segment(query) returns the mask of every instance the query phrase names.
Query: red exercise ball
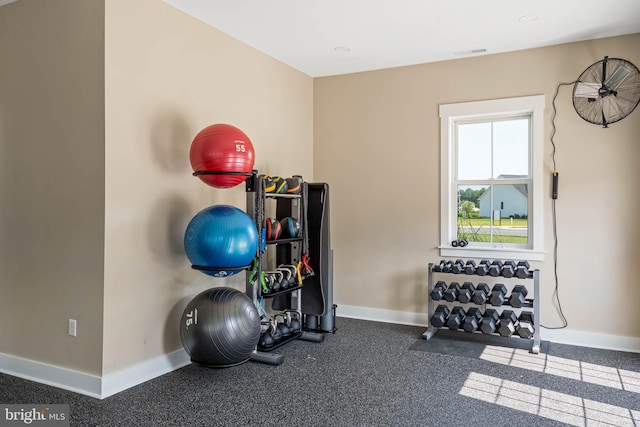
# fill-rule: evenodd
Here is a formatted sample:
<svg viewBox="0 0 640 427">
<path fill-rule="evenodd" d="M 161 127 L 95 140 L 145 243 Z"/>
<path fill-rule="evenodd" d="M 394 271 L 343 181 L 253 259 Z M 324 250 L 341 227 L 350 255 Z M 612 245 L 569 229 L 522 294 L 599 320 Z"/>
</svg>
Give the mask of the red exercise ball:
<svg viewBox="0 0 640 427">
<path fill-rule="evenodd" d="M 248 136 L 241 130 L 229 124 L 214 124 L 205 128 L 198 133 L 191 144 L 190 155 L 191 166 L 194 172 L 220 172 L 251 173 L 254 165 L 254 148 Z M 245 181 L 247 176 L 243 175 L 205 174 L 197 174 L 199 178 L 208 185 L 218 188 L 229 188 L 237 185 Z"/>
</svg>

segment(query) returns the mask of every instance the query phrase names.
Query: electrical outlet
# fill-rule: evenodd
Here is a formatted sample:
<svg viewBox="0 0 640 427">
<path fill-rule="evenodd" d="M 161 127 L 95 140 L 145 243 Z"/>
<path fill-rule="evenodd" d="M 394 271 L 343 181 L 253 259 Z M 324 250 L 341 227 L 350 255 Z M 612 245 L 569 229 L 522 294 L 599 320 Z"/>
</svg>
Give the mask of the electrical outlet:
<svg viewBox="0 0 640 427">
<path fill-rule="evenodd" d="M 69 319 L 69 326 L 68 324 L 69 330 L 69 335 L 74 337 L 76 336 L 77 322 L 75 319 Z"/>
</svg>

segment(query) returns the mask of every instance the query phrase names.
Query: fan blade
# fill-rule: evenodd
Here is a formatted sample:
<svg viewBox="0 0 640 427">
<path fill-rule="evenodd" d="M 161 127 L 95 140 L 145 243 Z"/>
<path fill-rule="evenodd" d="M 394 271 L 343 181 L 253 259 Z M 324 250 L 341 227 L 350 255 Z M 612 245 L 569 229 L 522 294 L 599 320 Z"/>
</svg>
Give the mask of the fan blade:
<svg viewBox="0 0 640 427">
<path fill-rule="evenodd" d="M 605 81 L 604 84 L 609 90 L 613 91 L 617 91 L 619 88 L 632 73 L 631 69 L 626 67 L 621 63 Z"/>
<path fill-rule="evenodd" d="M 599 94 L 600 85 L 596 83 L 588 83 L 578 82 L 575 88 L 574 96 L 578 97 L 591 98 L 598 98 Z"/>
<path fill-rule="evenodd" d="M 604 85 L 604 82 L 606 78 L 606 68 L 607 64 L 608 56 L 605 56 L 603 62 L 603 66 L 602 73 L 600 81 L 601 85 Z"/>
</svg>

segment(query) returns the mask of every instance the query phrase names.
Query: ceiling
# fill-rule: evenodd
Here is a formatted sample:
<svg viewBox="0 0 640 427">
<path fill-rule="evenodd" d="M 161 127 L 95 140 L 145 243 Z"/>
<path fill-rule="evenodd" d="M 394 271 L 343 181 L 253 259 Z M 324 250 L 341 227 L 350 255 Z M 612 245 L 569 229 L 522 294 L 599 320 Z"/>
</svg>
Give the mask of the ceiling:
<svg viewBox="0 0 640 427">
<path fill-rule="evenodd" d="M 520 50 L 577 41 L 629 34 L 640 33 L 640 0 L 486 0 L 482 1 L 462 0 L 174 0 L 163 0 L 184 12 L 312 77 L 342 74 Z"/>
</svg>

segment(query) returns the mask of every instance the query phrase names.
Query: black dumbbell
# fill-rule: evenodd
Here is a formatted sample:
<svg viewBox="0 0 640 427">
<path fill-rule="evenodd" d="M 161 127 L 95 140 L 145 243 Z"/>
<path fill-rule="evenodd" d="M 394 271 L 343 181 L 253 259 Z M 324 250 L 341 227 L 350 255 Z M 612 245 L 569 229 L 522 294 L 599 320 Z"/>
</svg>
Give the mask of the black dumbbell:
<svg viewBox="0 0 640 427">
<path fill-rule="evenodd" d="M 479 329 L 480 322 L 482 318 L 482 313 L 477 307 L 473 307 L 468 310 L 465 318 L 463 324 L 463 329 L 467 332 L 473 332 Z"/>
<path fill-rule="evenodd" d="M 463 308 L 456 305 L 452 310 L 447 320 L 447 327 L 450 329 L 455 330 L 459 329 L 462 324 L 465 317 L 465 312 Z"/>
<path fill-rule="evenodd" d="M 530 268 L 528 261 L 524 260 L 518 262 L 516 270 L 516 276 L 519 278 L 523 279 L 531 277 Z"/>
<path fill-rule="evenodd" d="M 465 263 L 462 259 L 457 259 L 453 264 L 451 271 L 452 273 L 456 274 L 460 274 L 464 271 Z"/>
<path fill-rule="evenodd" d="M 528 291 L 526 287 L 522 285 L 516 285 L 512 290 L 511 294 L 509 298 L 509 304 L 513 307 L 520 308 L 527 303 L 526 298 Z"/>
<path fill-rule="evenodd" d="M 460 287 L 459 283 L 455 282 L 452 282 L 449 286 L 445 292 L 444 297 L 445 301 L 451 302 L 456 301 L 457 298 L 461 288 Z"/>
<path fill-rule="evenodd" d="M 490 294 L 490 290 L 489 286 L 485 283 L 480 283 L 478 285 L 473 293 L 472 298 L 473 302 L 478 305 L 484 305 L 488 299 Z"/>
<path fill-rule="evenodd" d="M 465 265 L 464 272 L 464 273 L 468 275 L 472 275 L 475 274 L 476 268 L 476 266 L 475 261 L 471 260 L 467 260 Z"/>
<path fill-rule="evenodd" d="M 447 261 L 446 260 L 442 268 L 441 272 L 446 273 L 451 273 L 453 265 L 453 262 L 450 260 Z"/>
<path fill-rule="evenodd" d="M 447 287 L 446 283 L 443 281 L 438 281 L 434 286 L 433 290 L 431 292 L 431 299 L 437 301 L 442 300 Z"/>
<path fill-rule="evenodd" d="M 518 318 L 518 325 L 516 329 L 518 335 L 523 338 L 531 338 L 535 332 L 533 312 L 523 311 Z"/>
<path fill-rule="evenodd" d="M 486 309 L 482 318 L 480 322 L 480 329 L 483 334 L 492 334 L 496 331 L 497 327 L 497 323 L 499 319 L 499 315 L 497 311 L 493 309 Z"/>
<path fill-rule="evenodd" d="M 497 277 L 500 276 L 502 269 L 503 265 L 502 261 L 498 260 L 494 260 L 489 267 L 489 275 L 493 277 Z"/>
<path fill-rule="evenodd" d="M 458 297 L 458 301 L 462 303 L 469 303 L 475 290 L 475 287 L 473 283 L 469 282 L 464 282 L 460 290 Z"/>
<path fill-rule="evenodd" d="M 475 271 L 477 275 L 484 276 L 488 274 L 489 272 L 490 261 L 485 259 L 484 259 L 482 260 L 481 260 Z"/>
<path fill-rule="evenodd" d="M 517 267 L 515 262 L 512 260 L 508 260 L 504 262 L 501 273 L 503 277 L 508 278 L 510 278 L 514 276 L 516 272 Z"/>
<path fill-rule="evenodd" d="M 502 284 L 495 284 L 491 291 L 491 295 L 489 299 L 490 304 L 494 306 L 501 306 L 504 302 L 506 298 L 507 290 L 506 286 Z"/>
<path fill-rule="evenodd" d="M 442 270 L 444 267 L 446 263 L 446 261 L 445 260 L 441 260 L 437 263 L 434 263 L 432 269 L 433 272 L 442 272 Z"/>
<path fill-rule="evenodd" d="M 432 316 L 430 321 L 431 325 L 438 328 L 443 327 L 446 323 L 447 317 L 449 316 L 450 312 L 446 305 L 438 305 Z"/>
<path fill-rule="evenodd" d="M 513 335 L 516 331 L 518 327 L 518 319 L 516 314 L 511 310 L 504 310 L 501 315 L 498 327 L 498 332 L 501 336 L 506 337 Z"/>
</svg>

